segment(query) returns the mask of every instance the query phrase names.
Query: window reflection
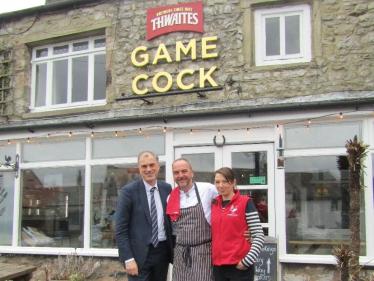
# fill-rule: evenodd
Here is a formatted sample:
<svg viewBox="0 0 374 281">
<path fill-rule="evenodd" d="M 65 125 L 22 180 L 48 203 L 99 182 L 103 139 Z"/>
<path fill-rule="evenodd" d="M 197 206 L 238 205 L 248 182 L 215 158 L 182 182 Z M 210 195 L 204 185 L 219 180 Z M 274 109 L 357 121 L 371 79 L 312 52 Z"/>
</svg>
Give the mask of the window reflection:
<svg viewBox="0 0 374 281">
<path fill-rule="evenodd" d="M 83 247 L 83 241 L 79 238 L 83 232 L 84 189 L 84 168 L 80 167 L 63 167 L 59 168 L 48 168 L 28 170 L 22 171 L 22 207 L 21 236 L 20 243 L 22 246 L 53 247 Z"/>
<path fill-rule="evenodd" d="M 91 219 L 92 223 L 91 230 L 91 247 L 96 248 L 117 248 L 114 229 L 115 225 L 115 215 L 117 204 L 118 196 L 122 187 L 127 184 L 141 178 L 137 164 L 130 164 L 126 165 L 118 165 L 96 166 L 92 167 L 92 206 Z M 165 164 L 160 162 L 161 167 L 159 172 L 158 179 L 165 180 Z"/>
<path fill-rule="evenodd" d="M 240 194 L 243 195 L 247 195 L 251 197 L 252 198 L 256 208 L 258 212 L 261 223 L 268 223 L 268 190 L 263 189 L 261 190 L 240 190 Z M 268 235 L 268 228 L 263 228 L 265 235 Z"/>
<path fill-rule="evenodd" d="M 331 254 L 332 245 L 338 246 L 342 243 L 348 244 L 350 239 L 349 206 L 350 199 L 349 194 L 349 173 L 348 169 L 349 165 L 346 156 L 317 156 L 315 157 L 308 157 L 288 158 L 286 168 L 286 217 L 287 251 L 290 254 Z M 363 245 L 361 249 L 361 254 L 365 255 L 365 238 L 364 209 L 362 204 L 361 215 L 361 229 Z"/>
<path fill-rule="evenodd" d="M 267 185 L 267 151 L 257 151 L 255 152 L 238 152 L 232 153 L 232 168 L 234 171 L 236 180 L 238 185 Z"/>
<path fill-rule="evenodd" d="M 0 226 L 1 224 L 0 231 L 0 235 L 1 239 L 0 241 L 0 245 L 7 246 L 11 246 L 12 240 L 13 218 L 14 187 L 14 183 L 15 173 L 13 172 L 1 172 L 0 175 Z"/>
</svg>

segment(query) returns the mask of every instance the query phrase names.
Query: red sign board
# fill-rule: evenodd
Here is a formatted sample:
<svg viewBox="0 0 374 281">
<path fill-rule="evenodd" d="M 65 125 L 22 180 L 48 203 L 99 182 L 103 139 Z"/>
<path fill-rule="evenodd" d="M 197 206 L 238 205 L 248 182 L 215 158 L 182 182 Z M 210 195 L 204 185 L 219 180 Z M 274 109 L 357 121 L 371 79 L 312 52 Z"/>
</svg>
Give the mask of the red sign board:
<svg viewBox="0 0 374 281">
<path fill-rule="evenodd" d="M 161 7 L 152 8 L 147 10 L 147 39 L 148 41 L 160 35 L 174 32 L 183 31 L 189 31 L 194 32 L 203 33 L 203 1 L 194 2 Z"/>
</svg>

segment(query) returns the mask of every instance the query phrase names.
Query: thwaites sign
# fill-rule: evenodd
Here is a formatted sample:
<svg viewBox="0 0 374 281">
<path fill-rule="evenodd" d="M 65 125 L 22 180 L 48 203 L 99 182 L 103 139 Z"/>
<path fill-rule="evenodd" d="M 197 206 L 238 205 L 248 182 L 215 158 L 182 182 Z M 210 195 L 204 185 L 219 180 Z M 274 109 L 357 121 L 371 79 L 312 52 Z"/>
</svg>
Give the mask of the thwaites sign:
<svg viewBox="0 0 374 281">
<path fill-rule="evenodd" d="M 187 3 L 182 4 L 160 7 L 152 8 L 147 10 L 147 39 L 148 41 L 154 38 L 163 34 L 180 31 L 189 31 L 194 32 L 203 33 L 203 1 Z"/>
</svg>

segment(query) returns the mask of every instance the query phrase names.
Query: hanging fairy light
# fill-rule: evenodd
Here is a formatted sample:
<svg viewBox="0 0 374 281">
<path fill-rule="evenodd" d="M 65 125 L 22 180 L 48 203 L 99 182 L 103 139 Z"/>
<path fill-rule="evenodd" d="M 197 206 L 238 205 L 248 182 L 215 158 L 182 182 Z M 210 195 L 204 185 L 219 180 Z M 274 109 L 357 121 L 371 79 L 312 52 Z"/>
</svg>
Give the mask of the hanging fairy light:
<svg viewBox="0 0 374 281">
<path fill-rule="evenodd" d="M 191 128 L 190 133 L 191 136 L 193 134 L 193 130 Z"/>
<path fill-rule="evenodd" d="M 118 136 L 118 132 L 116 130 L 115 132 L 115 136 L 117 137 Z"/>
<path fill-rule="evenodd" d="M 139 134 L 143 133 L 142 132 L 142 129 L 140 127 L 139 129 Z"/>
<path fill-rule="evenodd" d="M 342 118 L 343 120 L 343 113 L 341 111 L 339 116 L 341 120 Z"/>
<path fill-rule="evenodd" d="M 167 130 L 166 127 L 164 127 L 163 131 L 165 134 Z"/>
<path fill-rule="evenodd" d="M 250 133 L 249 128 L 247 128 L 246 133 L 249 134 Z"/>
<path fill-rule="evenodd" d="M 72 136 L 72 132 L 69 132 L 68 136 L 71 137 Z"/>
<path fill-rule="evenodd" d="M 218 135 L 220 135 L 220 129 L 218 129 L 217 134 Z"/>
<path fill-rule="evenodd" d="M 91 132 L 91 137 L 94 137 L 94 132 Z"/>
</svg>

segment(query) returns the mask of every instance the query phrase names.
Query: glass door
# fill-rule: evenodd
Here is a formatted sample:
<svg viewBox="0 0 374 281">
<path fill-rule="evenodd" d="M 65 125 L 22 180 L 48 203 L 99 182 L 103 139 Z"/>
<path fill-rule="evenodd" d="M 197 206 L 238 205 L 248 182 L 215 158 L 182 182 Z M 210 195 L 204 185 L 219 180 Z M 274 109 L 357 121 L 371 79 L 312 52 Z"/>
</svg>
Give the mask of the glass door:
<svg viewBox="0 0 374 281">
<path fill-rule="evenodd" d="M 220 148 L 214 146 L 188 147 L 176 148 L 175 153 L 176 159 L 181 157 L 189 160 L 195 173 L 194 180 L 213 183 L 214 181 L 213 174 L 215 170 L 225 166 L 233 169 L 237 180 L 237 187 L 242 195 L 248 195 L 252 197 L 258 210 L 263 228 L 266 235 L 275 236 L 275 221 L 274 198 L 274 145 L 271 143 L 263 144 L 228 145 Z"/>
</svg>

